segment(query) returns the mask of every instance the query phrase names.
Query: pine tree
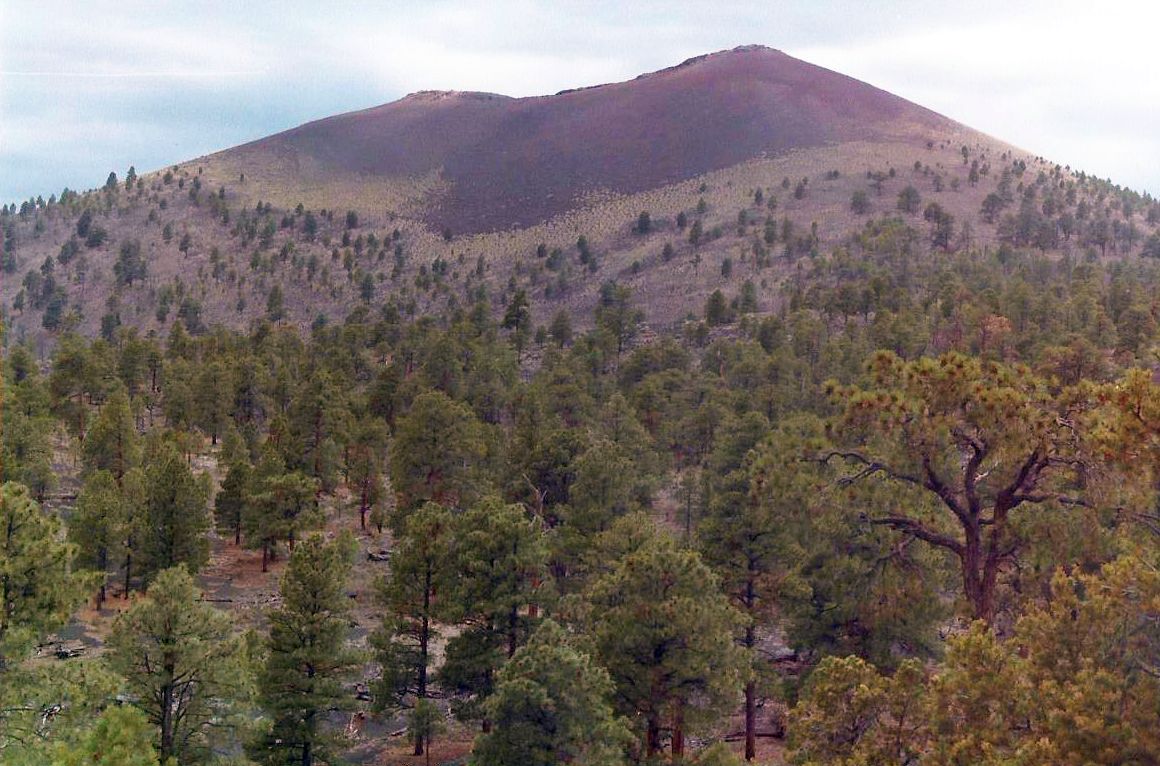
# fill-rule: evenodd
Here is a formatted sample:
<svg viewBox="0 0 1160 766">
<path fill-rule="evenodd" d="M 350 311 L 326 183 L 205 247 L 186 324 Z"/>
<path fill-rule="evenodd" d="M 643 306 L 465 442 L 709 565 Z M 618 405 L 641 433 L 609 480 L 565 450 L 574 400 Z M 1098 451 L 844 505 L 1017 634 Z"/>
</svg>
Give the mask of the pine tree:
<svg viewBox="0 0 1160 766">
<path fill-rule="evenodd" d="M 890 351 L 874 353 L 867 366 L 871 384 L 866 388 L 826 385 L 841 413 L 832 430 L 839 444 L 814 450 L 806 457 L 846 471 L 836 484 L 869 490 L 886 482 L 910 502 L 896 502 L 866 513 L 866 523 L 886 528 L 953 556 L 959 564 L 962 592 L 976 619 L 994 620 L 1002 571 L 1033 542 L 1020 530 L 1024 519 L 1048 521 L 1055 507 L 1090 509 L 1099 501 L 1097 486 L 1117 484 L 1089 468 L 1075 423 L 1083 424 L 1083 413 L 1093 405 L 1089 399 L 1053 392 L 1046 382 L 1023 367 L 995 364 L 953 353 L 906 362 Z M 905 418 L 907 428 L 894 426 Z"/>
<path fill-rule="evenodd" d="M 140 441 L 127 392 L 123 386 L 118 385 L 103 407 L 86 436 L 83 447 L 84 462 L 88 470 L 108 470 L 119 483 L 129 469 L 138 464 L 141 454 Z"/>
<path fill-rule="evenodd" d="M 37 638 L 64 624 L 73 610 L 83 600 L 90 578 L 72 572 L 72 563 L 76 553 L 74 546 L 61 541 L 61 525 L 55 514 L 44 512 L 32 498 L 28 488 L 9 481 L 0 487 L 0 676 L 30 648 Z"/>
<path fill-rule="evenodd" d="M 292 554 L 281 584 L 282 606 L 269 615 L 268 657 L 258 679 L 260 702 L 272 719 L 271 731 L 252 745 L 251 755 L 265 764 L 296 764 L 312 766 L 316 758 L 326 758 L 328 739 L 323 719 L 328 710 L 345 708 L 351 700 L 343 688 L 343 681 L 357 659 L 346 647 L 348 601 L 345 590 L 354 544 L 348 536 L 327 544 L 321 536 L 313 535 L 300 542 Z"/>
<path fill-rule="evenodd" d="M 517 362 L 531 334 L 531 313 L 526 291 L 520 288 L 515 294 L 506 308 L 502 323 L 502 327 L 511 331 L 511 340 L 517 352 Z"/>
<path fill-rule="evenodd" d="M 352 441 L 349 450 L 349 481 L 357 495 L 361 530 L 365 531 L 368 512 L 383 501 L 383 480 L 381 467 L 387 439 L 387 433 L 383 423 L 375 418 L 365 418 L 355 426 Z"/>
<path fill-rule="evenodd" d="M 80 490 L 68 529 L 69 538 L 77 547 L 76 566 L 99 573 L 99 589 L 96 608 L 100 609 L 106 598 L 108 578 L 114 562 L 119 560 L 123 553 L 122 549 L 126 542 L 128 517 L 124 494 L 115 479 L 113 474 L 106 470 L 100 469 L 89 474 Z"/>
<path fill-rule="evenodd" d="M 611 703 L 613 684 L 607 672 L 588 655 L 573 647 L 571 638 L 558 623 L 546 619 L 497 675 L 495 694 L 485 703 L 485 713 L 492 722 L 493 729 L 478 739 L 473 749 L 473 762 L 479 766 L 506 766 L 511 763 L 526 766 L 553 766 L 560 763 L 574 763 L 592 766 L 616 766 L 625 763 L 624 752 L 632 737 L 625 720 L 614 715 Z"/>
<path fill-rule="evenodd" d="M 152 730 L 145 716 L 137 709 L 125 706 L 109 706 L 101 713 L 82 741 L 73 746 L 60 747 L 52 762 L 56 766 L 162 766 L 152 742 Z"/>
<path fill-rule="evenodd" d="M 215 360 L 201 366 L 193 390 L 194 421 L 204 432 L 210 435 L 212 444 L 216 445 L 220 436 L 225 430 L 229 421 L 232 403 L 233 381 L 228 367 L 223 361 Z"/>
<path fill-rule="evenodd" d="M 108 641 L 110 664 L 124 676 L 137 705 L 156 729 L 158 754 L 163 762 L 172 757 L 188 763 L 207 742 L 208 730 L 223 723 L 225 708 L 245 694 L 241 640 L 233 634 L 233 618 L 200 600 L 192 578 L 183 565 L 158 572 L 146 596 L 117 619 Z M 220 732 L 213 739 L 220 741 Z"/>
<path fill-rule="evenodd" d="M 317 503 L 318 482 L 297 471 L 286 471 L 281 460 L 273 450 L 267 449 L 249 482 L 249 490 L 243 510 L 242 525 L 248 547 L 261 547 L 263 554 L 263 571 L 267 571 L 269 561 L 276 555 L 277 544 L 284 539 L 292 549 L 297 538 L 305 531 L 319 526 L 323 519 Z"/>
<path fill-rule="evenodd" d="M 453 707 L 461 718 L 470 719 L 482 717 L 481 703 L 493 689 L 495 671 L 514 654 L 531 630 L 537 593 L 547 559 L 547 550 L 538 520 L 530 519 L 520 505 L 505 505 L 495 498 L 488 498 L 458 518 L 455 527 L 453 588 L 446 608 L 449 618 L 463 626 L 459 634 L 447 642 L 445 663 L 439 675 L 444 688 L 462 696 Z"/>
<path fill-rule="evenodd" d="M 345 443 L 350 414 L 346 407 L 342 390 L 326 371 L 316 371 L 311 374 L 296 393 L 289 412 L 289 422 L 292 445 L 284 451 L 288 467 L 301 470 L 310 476 L 321 481 L 324 489 L 332 488 L 335 482 L 337 445 Z"/>
<path fill-rule="evenodd" d="M 758 413 L 749 413 L 746 417 L 732 422 L 719 440 L 708 467 L 711 495 L 705 518 L 698 527 L 700 546 L 706 561 L 720 575 L 725 593 L 747 615 L 740 641 L 755 669 L 758 664 L 753 653 L 756 643 L 756 628 L 771 609 L 781 563 L 779 557 L 781 541 L 777 534 L 779 521 L 775 506 L 765 501 L 764 487 L 759 485 L 757 492 L 749 493 L 749 474 L 744 458 L 768 432 L 768 421 Z M 752 761 L 756 755 L 756 678 L 749 677 L 745 686 L 745 759 Z"/>
<path fill-rule="evenodd" d="M 173 443 L 165 442 L 155 447 L 149 456 L 144 474 L 144 504 L 134 526 L 134 549 L 139 552 L 139 574 L 147 583 L 160 571 L 184 563 L 195 574 L 208 559 L 209 549 L 206 535 L 210 526 L 208 502 L 211 489 L 206 476 L 196 477 Z"/>
<path fill-rule="evenodd" d="M 240 544 L 242 528 L 251 494 L 251 483 L 253 470 L 249 463 L 244 460 L 236 460 L 230 463 L 221 487 L 214 500 L 214 514 L 216 527 L 220 533 L 233 536 L 235 546 Z"/>
<path fill-rule="evenodd" d="M 669 535 L 654 529 L 636 547 L 621 558 L 610 571 L 597 578 L 586 593 L 587 625 L 601 662 L 607 668 L 615 684 L 617 701 L 622 713 L 639 717 L 645 724 L 643 742 L 648 757 L 654 757 L 661 749 L 663 729 L 671 732 L 673 758 L 683 757 L 685 729 L 713 720 L 735 704 L 735 694 L 749 670 L 742 650 L 734 644 L 734 635 L 744 618 L 720 595 L 718 579 L 694 551 L 679 548 Z"/>
<path fill-rule="evenodd" d="M 407 415 L 399 420 L 391 453 L 391 479 L 398 495 L 400 511 L 408 511 L 429 500 L 452 506 L 468 501 L 475 491 L 475 463 L 485 454 L 477 419 L 468 407 L 439 391 L 425 391 L 416 397 Z"/>
<path fill-rule="evenodd" d="M 447 509 L 429 502 L 412 513 L 404 523 L 403 535 L 399 538 L 391 556 L 390 573 L 380 588 L 380 598 L 387 610 L 381 628 L 371 637 L 383 674 L 375 689 L 375 707 L 380 710 L 399 709 L 415 705 L 429 696 L 429 669 L 432 662 L 432 643 L 439 638 L 435 625 L 437 594 L 449 591 L 452 585 L 451 553 L 452 517 Z M 423 739 L 415 734 L 415 755 L 423 754 Z"/>
</svg>

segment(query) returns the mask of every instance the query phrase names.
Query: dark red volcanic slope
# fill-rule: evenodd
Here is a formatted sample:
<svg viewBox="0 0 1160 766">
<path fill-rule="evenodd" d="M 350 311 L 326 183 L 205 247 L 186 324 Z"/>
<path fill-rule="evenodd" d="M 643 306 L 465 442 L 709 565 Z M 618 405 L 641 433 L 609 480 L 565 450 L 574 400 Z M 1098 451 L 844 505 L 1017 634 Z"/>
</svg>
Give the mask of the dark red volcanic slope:
<svg viewBox="0 0 1160 766">
<path fill-rule="evenodd" d="M 441 168 L 450 189 L 426 212 L 427 223 L 459 232 L 487 231 L 536 223 L 571 208 L 579 195 L 598 188 L 633 194 L 769 154 L 851 140 L 892 138 L 950 126 L 947 119 L 877 88 L 764 47 L 746 47 L 700 57 L 630 81 L 522 99 L 482 93 L 420 92 L 383 106 L 324 119 L 229 151 L 242 156 L 273 152 L 282 157 L 308 158 L 328 176 L 357 175 L 413 176 Z"/>
</svg>

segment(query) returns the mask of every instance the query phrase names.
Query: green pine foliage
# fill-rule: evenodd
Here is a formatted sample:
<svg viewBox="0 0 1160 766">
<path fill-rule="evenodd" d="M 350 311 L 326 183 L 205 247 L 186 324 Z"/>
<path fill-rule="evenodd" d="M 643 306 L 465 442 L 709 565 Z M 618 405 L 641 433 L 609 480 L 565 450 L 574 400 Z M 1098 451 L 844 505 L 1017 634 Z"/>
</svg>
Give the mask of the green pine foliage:
<svg viewBox="0 0 1160 766">
<path fill-rule="evenodd" d="M 147 449 L 147 465 L 143 473 L 144 492 L 138 517 L 134 520 L 133 548 L 137 553 L 138 574 L 147 584 L 162 570 L 183 564 L 192 572 L 197 572 L 207 561 L 209 553 L 207 534 L 210 527 L 209 498 L 211 490 L 206 476 L 197 476 L 172 442 L 162 442 Z"/>
<path fill-rule="evenodd" d="M 163 763 L 172 757 L 180 763 L 198 762 L 210 749 L 224 745 L 229 722 L 229 708 L 244 701 L 249 692 L 240 637 L 233 631 L 233 619 L 200 599 L 193 580 L 184 565 L 163 570 L 156 575 L 146 595 L 117 619 L 109 639 L 109 664 L 124 677 L 135 706 L 143 712 L 152 729 L 152 740 Z"/>
<path fill-rule="evenodd" d="M 479 738 L 473 750 L 472 762 L 478 766 L 501 766 L 518 763 L 530 766 L 550 766 L 562 762 L 601 766 L 615 766 L 625 763 L 631 734 L 627 719 L 616 716 L 612 704 L 613 683 L 607 672 L 588 655 L 573 646 L 574 639 L 556 622 L 547 619 L 539 625 L 526 644 L 517 651 L 498 674 L 495 692 L 485 704 L 485 714 L 492 723 L 492 730 Z"/>
<path fill-rule="evenodd" d="M 259 763 L 312 765 L 317 760 L 330 759 L 331 737 L 323 721 L 328 711 L 348 707 L 351 701 L 343 685 L 357 658 L 346 645 L 348 629 L 346 585 L 354 541 L 345 537 L 328 543 L 315 534 L 298 543 L 281 580 L 282 606 L 268 615 L 270 627 L 266 648 L 267 658 L 258 678 L 259 699 L 270 720 L 270 730 L 252 743 L 249 752 Z"/>
</svg>

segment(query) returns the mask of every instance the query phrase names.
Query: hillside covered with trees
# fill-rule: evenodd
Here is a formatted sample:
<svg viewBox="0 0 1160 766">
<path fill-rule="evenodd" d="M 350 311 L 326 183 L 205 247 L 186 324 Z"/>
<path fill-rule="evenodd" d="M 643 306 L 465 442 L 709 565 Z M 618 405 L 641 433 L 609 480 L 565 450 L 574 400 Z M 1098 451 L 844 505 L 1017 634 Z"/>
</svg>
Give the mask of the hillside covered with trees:
<svg viewBox="0 0 1160 766">
<path fill-rule="evenodd" d="M 246 179 L 219 181 L 220 162 L 193 163 L 2 209 L 4 345 L 0 449 L 0 762 L 15 764 L 647 764 L 1154 764 L 1160 753 L 1160 232 L 1160 202 L 974 135 L 866 144 L 863 137 L 715 169 L 645 191 L 629 189 L 520 230 L 475 234 L 438 229 L 402 212 L 250 200 Z"/>
</svg>

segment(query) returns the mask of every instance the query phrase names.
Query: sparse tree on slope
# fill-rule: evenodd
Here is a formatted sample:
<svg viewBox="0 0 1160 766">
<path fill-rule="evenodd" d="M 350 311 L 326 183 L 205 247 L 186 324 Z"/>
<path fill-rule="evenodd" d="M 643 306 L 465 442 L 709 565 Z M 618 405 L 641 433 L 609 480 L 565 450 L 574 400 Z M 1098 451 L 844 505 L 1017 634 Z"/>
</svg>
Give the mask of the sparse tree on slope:
<svg viewBox="0 0 1160 766">
<path fill-rule="evenodd" d="M 78 553 L 76 563 L 80 568 L 91 570 L 99 574 L 99 588 L 96 607 L 100 609 L 106 597 L 108 577 L 115 561 L 119 561 L 128 537 L 128 516 L 124 494 L 112 474 L 106 470 L 96 470 L 87 477 L 78 496 L 68 530 L 69 536 L 76 546 Z"/>
</svg>

